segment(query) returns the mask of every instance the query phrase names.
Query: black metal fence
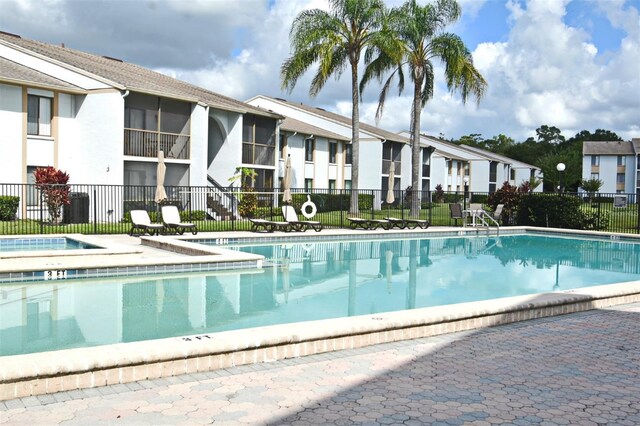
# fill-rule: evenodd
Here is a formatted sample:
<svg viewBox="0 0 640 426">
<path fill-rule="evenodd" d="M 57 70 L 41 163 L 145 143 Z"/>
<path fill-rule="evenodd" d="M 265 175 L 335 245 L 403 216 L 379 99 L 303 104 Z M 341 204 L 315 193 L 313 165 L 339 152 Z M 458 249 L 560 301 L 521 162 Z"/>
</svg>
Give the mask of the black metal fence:
<svg viewBox="0 0 640 426">
<path fill-rule="evenodd" d="M 114 234 L 128 233 L 131 228 L 129 212 L 135 209 L 145 209 L 155 223 L 161 220 L 159 211 L 162 204 L 177 205 L 184 221 L 195 222 L 201 231 L 230 231 L 251 229 L 250 217 L 282 220 L 282 191 L 275 189 L 256 189 L 246 191 L 236 187 L 218 188 L 211 186 L 180 186 L 165 187 L 168 198 L 161 203 L 155 201 L 156 186 L 88 185 L 76 184 L 38 189 L 34 184 L 0 184 L 0 234 L 44 234 L 59 233 Z M 348 216 L 380 220 L 386 217 L 409 218 L 412 196 L 420 196 L 420 219 L 427 219 L 432 226 L 462 226 L 462 222 L 451 217 L 449 203 L 479 203 L 486 206 L 490 194 L 474 192 L 469 194 L 425 192 L 418 194 L 400 190 L 394 191 L 392 201 L 387 190 L 358 190 L 358 214 L 349 214 L 351 190 L 303 189 L 292 189 L 292 203 L 300 219 L 305 219 L 304 214 L 315 213 L 313 219 L 319 221 L 327 228 L 344 228 L 349 226 Z M 571 198 L 596 219 L 592 228 L 613 232 L 640 233 L 640 194 L 599 194 L 590 197 L 585 194 L 544 194 L 550 196 Z M 56 188 L 66 192 L 69 203 L 56 207 Z M 517 224 L 513 218 L 502 225 Z M 312 202 L 315 208 L 311 207 L 308 201 Z"/>
</svg>

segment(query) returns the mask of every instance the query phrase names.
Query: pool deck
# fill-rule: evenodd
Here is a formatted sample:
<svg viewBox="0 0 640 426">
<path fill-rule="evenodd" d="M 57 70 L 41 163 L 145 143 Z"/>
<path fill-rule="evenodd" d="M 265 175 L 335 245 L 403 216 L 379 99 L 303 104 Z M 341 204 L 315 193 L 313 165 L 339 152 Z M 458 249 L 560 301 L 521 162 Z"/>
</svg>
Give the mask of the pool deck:
<svg viewBox="0 0 640 426">
<path fill-rule="evenodd" d="M 407 311 L 266 327 L 202 335 L 66 350 L 44 353 L 2 357 L 0 373 L 0 401 L 93 389 L 99 389 L 161 379 L 171 380 L 185 375 L 212 374 L 240 366 L 259 370 L 272 363 L 299 360 L 362 348 L 475 330 L 522 321 L 640 302 L 640 281 L 561 292 L 547 293 Z M 162 246 L 171 239 L 167 237 L 133 237 L 119 235 L 90 237 L 129 253 L 58 257 L 60 268 L 94 265 L 115 265 L 135 263 L 173 264 L 193 261 L 198 258 L 224 259 L 227 253 L 217 254 L 194 252 L 188 255 L 189 244 L 171 252 L 139 243 L 155 242 Z M 249 232 L 204 234 L 198 237 L 226 239 L 230 238 L 313 237 L 320 235 L 376 235 L 369 231 L 326 230 L 319 234 L 309 231 L 304 234 L 285 233 L 259 234 Z M 459 232 L 461 228 L 431 228 L 420 233 L 428 234 L 451 231 Z M 32 269 L 39 258 L 19 259 Z M 398 231 L 397 234 L 416 233 L 416 231 Z M 380 235 L 389 236 L 390 232 L 386 231 Z"/>
<path fill-rule="evenodd" d="M 609 424 L 634 426 L 640 424 L 640 334 L 637 327 L 640 316 L 640 303 L 535 320 L 487 329 L 462 332 L 261 364 L 227 368 L 213 372 L 187 374 L 164 379 L 143 380 L 131 383 L 0 401 L 0 425 L 46 424 L 202 425 L 209 424 L 238 425 L 306 425 L 315 424 L 418 425 L 571 424 L 588 425 Z"/>
</svg>

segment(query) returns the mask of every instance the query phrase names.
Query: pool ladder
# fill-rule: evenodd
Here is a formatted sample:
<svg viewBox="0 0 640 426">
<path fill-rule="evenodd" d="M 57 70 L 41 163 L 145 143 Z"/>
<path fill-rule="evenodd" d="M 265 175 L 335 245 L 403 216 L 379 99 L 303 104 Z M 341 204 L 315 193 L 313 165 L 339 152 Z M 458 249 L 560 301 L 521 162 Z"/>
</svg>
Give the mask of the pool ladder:
<svg viewBox="0 0 640 426">
<path fill-rule="evenodd" d="M 487 235 L 489 235 L 491 230 L 492 226 L 496 228 L 496 236 L 499 236 L 500 227 L 497 221 L 490 215 L 485 211 L 484 210 L 475 213 L 475 220 L 480 222 L 476 222 L 476 227 L 487 228 Z"/>
</svg>

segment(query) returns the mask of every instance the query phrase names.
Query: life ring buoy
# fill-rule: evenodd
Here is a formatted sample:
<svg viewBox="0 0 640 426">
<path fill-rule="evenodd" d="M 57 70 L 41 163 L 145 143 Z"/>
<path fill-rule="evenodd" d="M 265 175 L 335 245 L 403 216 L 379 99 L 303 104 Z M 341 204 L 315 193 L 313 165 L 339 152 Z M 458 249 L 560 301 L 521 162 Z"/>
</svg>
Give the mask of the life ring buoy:
<svg viewBox="0 0 640 426">
<path fill-rule="evenodd" d="M 316 205 L 312 202 L 309 195 L 307 195 L 307 201 L 301 205 L 301 212 L 304 217 L 308 219 L 309 219 L 313 218 L 316 214 L 317 213 L 317 209 Z"/>
</svg>

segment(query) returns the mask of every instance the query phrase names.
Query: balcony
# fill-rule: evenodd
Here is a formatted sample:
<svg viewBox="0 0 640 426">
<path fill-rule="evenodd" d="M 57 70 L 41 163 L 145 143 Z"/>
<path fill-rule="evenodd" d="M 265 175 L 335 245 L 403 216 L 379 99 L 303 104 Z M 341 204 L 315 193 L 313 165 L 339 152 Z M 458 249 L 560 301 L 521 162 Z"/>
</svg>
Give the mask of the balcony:
<svg viewBox="0 0 640 426">
<path fill-rule="evenodd" d="M 134 129 L 125 129 L 124 136 L 124 155 L 130 156 L 147 157 L 157 157 L 160 150 L 164 151 L 165 158 L 182 159 L 190 159 L 190 135 L 168 133 L 153 131 Z"/>
<path fill-rule="evenodd" d="M 245 164 L 268 166 L 275 166 L 275 146 L 255 144 L 244 142 L 242 150 L 242 163 Z"/>
</svg>

